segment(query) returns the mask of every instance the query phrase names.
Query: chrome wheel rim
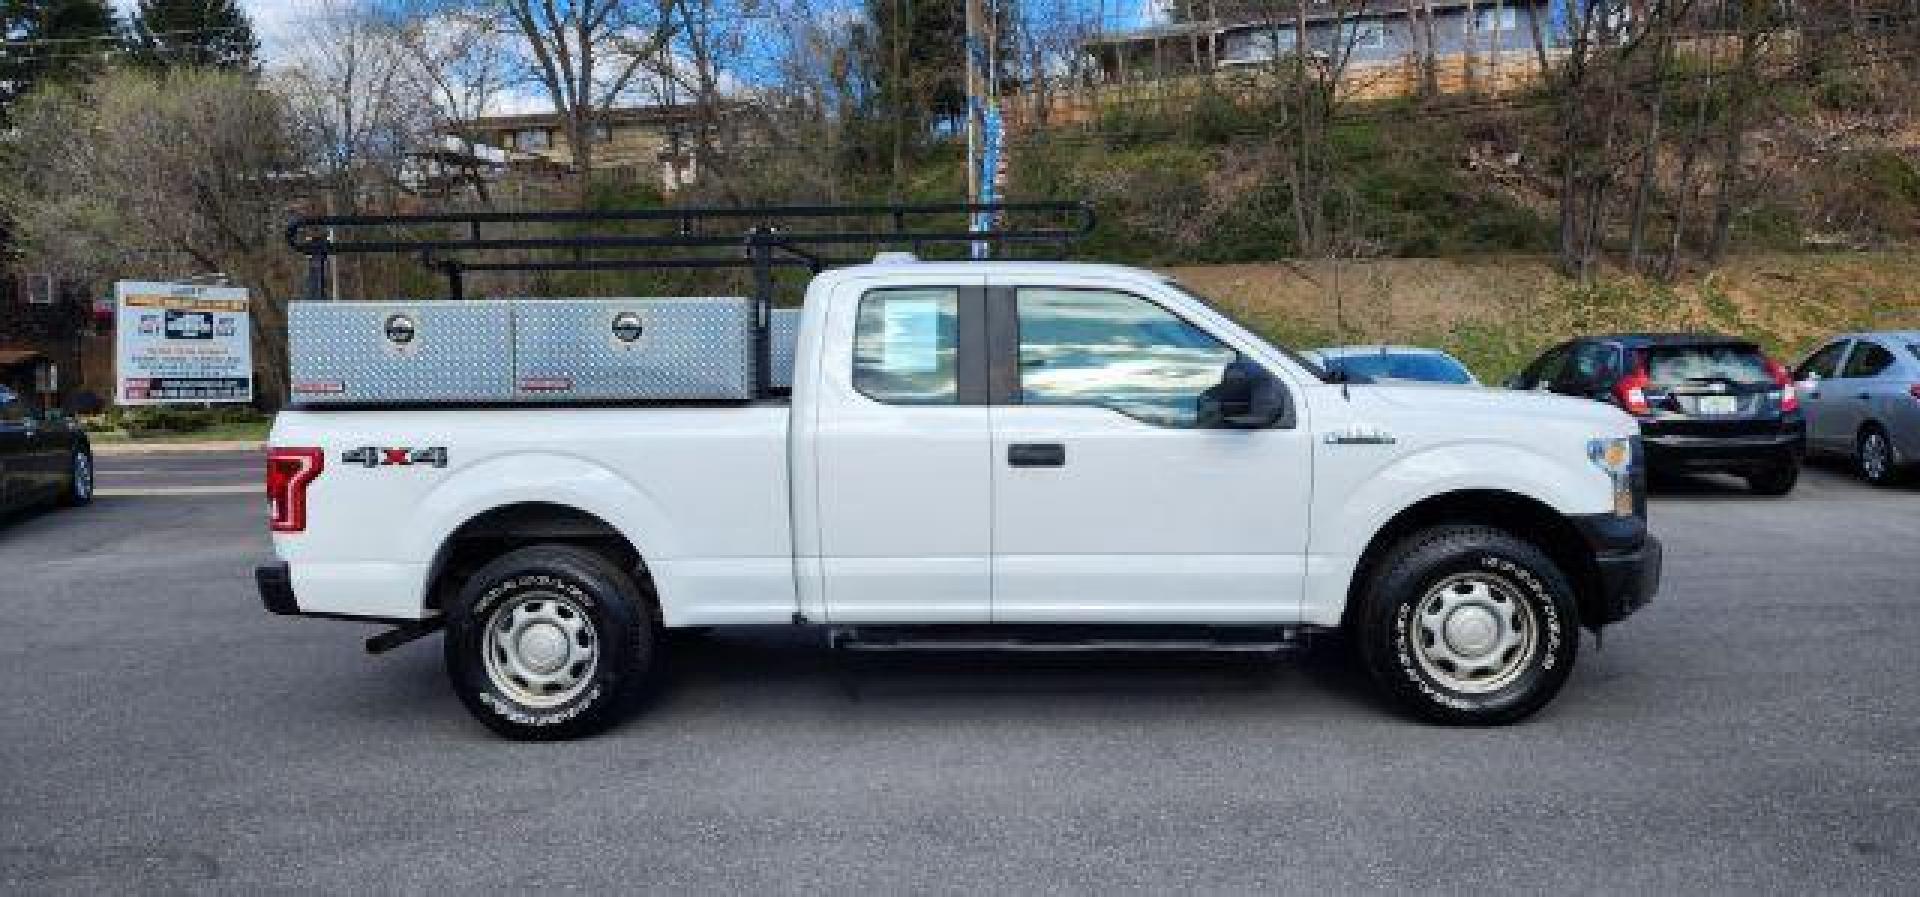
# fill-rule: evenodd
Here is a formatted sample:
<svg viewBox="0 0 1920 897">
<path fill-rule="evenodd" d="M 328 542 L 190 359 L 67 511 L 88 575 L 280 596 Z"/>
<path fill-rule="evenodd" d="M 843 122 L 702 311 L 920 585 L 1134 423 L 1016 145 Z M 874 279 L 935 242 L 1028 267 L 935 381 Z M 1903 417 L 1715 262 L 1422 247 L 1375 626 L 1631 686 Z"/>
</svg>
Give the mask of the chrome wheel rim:
<svg viewBox="0 0 1920 897">
<path fill-rule="evenodd" d="M 90 497 L 93 487 L 93 476 L 90 457 L 86 452 L 81 452 L 74 455 L 73 470 L 73 490 L 76 497 L 82 499 Z"/>
<path fill-rule="evenodd" d="M 1866 435 L 1862 440 L 1861 461 L 1863 471 L 1870 480 L 1879 480 L 1884 478 L 1890 466 L 1889 447 L 1885 437 L 1876 431 Z"/>
<path fill-rule="evenodd" d="M 1540 626 L 1536 611 L 1506 580 L 1483 573 L 1461 573 L 1443 579 L 1423 595 L 1407 622 L 1406 635 L 1413 654 L 1424 673 L 1441 686 L 1461 693 L 1487 693 L 1503 688 L 1518 678 L 1538 651 Z"/>
<path fill-rule="evenodd" d="M 547 591 L 524 593 L 496 608 L 488 617 L 483 643 L 486 670 L 493 687 L 522 706 L 545 708 L 561 705 L 578 696 L 591 683 L 598 656 L 599 637 L 585 611 L 575 600 Z"/>
</svg>

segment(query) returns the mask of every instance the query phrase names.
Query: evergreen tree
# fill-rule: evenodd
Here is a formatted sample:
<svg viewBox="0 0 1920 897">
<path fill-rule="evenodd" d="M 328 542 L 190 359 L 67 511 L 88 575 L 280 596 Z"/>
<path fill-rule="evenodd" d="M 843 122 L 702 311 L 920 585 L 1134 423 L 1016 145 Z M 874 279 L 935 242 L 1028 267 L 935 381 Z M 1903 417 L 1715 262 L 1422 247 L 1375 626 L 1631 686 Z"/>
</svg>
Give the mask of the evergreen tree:
<svg viewBox="0 0 1920 897">
<path fill-rule="evenodd" d="M 140 59 L 145 63 L 160 68 L 188 66 L 250 71 L 255 67 L 258 45 L 249 19 L 236 0 L 140 0 L 134 21 L 133 42 Z"/>
<path fill-rule="evenodd" d="M 107 0 L 0 0 L 0 124 L 6 121 L 13 102 L 43 82 L 85 75 L 123 48 L 117 18 Z"/>
</svg>

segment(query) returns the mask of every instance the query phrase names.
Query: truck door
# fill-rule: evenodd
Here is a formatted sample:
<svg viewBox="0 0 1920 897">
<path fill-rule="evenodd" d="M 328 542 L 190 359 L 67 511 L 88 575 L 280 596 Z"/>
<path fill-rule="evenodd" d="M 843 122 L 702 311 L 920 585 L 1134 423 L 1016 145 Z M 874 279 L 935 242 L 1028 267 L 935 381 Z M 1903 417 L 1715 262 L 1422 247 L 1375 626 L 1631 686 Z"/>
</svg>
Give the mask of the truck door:
<svg viewBox="0 0 1920 897">
<path fill-rule="evenodd" d="M 818 524 L 799 529 L 801 562 L 816 553 L 823 601 L 830 622 L 980 622 L 990 619 L 991 481 L 985 359 L 984 281 L 981 277 L 917 276 L 900 271 L 880 281 L 853 279 L 843 283 L 826 307 L 826 333 L 814 381 L 795 395 L 798 432 L 797 446 L 811 446 L 811 493 L 797 493 L 796 502 L 814 502 Z M 796 465 L 809 464 L 805 454 L 796 454 Z M 807 542 L 809 528 L 817 533 L 817 544 Z"/>
<path fill-rule="evenodd" d="M 993 617 L 996 622 L 1281 622 L 1297 619 L 1304 577 L 1311 477 L 1311 445 L 1296 396 L 1287 396 L 1285 382 L 1243 351 L 1168 309 L 1149 295 L 1088 284 L 991 289 L 993 477 Z M 1209 418 L 1202 406 L 1233 366 L 1244 372 L 1249 363 L 1290 401 L 1294 413 L 1266 427 L 1243 430 Z"/>
</svg>

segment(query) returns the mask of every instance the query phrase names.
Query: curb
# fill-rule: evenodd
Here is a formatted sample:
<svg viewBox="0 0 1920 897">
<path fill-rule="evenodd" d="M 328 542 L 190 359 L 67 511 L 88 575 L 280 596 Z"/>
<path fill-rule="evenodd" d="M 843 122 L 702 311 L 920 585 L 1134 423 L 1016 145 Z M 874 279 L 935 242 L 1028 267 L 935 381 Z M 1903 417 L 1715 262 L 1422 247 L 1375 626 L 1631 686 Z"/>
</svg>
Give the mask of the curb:
<svg viewBox="0 0 1920 897">
<path fill-rule="evenodd" d="M 261 451 L 264 447 L 264 441 L 256 440 L 235 441 L 181 442 L 113 442 L 92 444 L 92 450 L 95 455 L 102 456 L 146 454 Z"/>
</svg>

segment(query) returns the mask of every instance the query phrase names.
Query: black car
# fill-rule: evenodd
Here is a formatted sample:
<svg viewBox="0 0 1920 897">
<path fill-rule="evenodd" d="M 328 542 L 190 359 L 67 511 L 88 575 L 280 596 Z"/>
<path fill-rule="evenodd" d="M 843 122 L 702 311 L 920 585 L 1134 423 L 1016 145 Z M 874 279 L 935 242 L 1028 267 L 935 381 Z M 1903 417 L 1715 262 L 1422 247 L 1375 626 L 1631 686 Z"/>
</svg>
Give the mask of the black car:
<svg viewBox="0 0 1920 897">
<path fill-rule="evenodd" d="M 9 512 L 40 504 L 81 505 L 93 497 L 93 458 L 87 436 L 70 419 L 44 417 L 34 411 L 13 391 L 0 386 L 0 512 Z"/>
<path fill-rule="evenodd" d="M 1742 475 L 1756 493 L 1780 496 L 1793 490 L 1805 450 L 1806 425 L 1789 373 L 1749 340 L 1705 333 L 1638 333 L 1583 337 L 1552 347 L 1507 384 L 1512 388 L 1548 391 L 1607 402 L 1625 410 L 1640 422 L 1650 472 L 1657 475 L 1687 470 L 1716 470 Z"/>
</svg>

